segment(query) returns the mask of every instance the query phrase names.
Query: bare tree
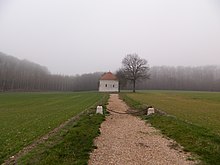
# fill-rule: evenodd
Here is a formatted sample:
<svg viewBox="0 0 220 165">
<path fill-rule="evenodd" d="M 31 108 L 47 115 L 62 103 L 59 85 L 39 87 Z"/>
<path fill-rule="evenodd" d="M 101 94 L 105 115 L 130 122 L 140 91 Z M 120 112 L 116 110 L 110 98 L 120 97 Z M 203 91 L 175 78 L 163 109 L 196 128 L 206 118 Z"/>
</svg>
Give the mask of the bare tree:
<svg viewBox="0 0 220 165">
<path fill-rule="evenodd" d="M 133 86 L 133 92 L 135 92 L 136 88 L 136 82 L 140 80 L 147 79 L 149 79 L 150 75 L 149 74 L 149 68 L 147 60 L 141 58 L 136 54 L 128 54 L 122 61 L 122 66 L 123 64 L 122 70 L 124 74 L 125 79 L 126 79 L 132 82 Z"/>
<path fill-rule="evenodd" d="M 116 71 L 116 77 L 118 78 L 119 82 L 119 92 L 120 92 L 122 88 L 126 87 L 127 83 L 127 78 L 126 80 L 125 75 L 123 69 L 120 68 L 120 69 Z"/>
</svg>

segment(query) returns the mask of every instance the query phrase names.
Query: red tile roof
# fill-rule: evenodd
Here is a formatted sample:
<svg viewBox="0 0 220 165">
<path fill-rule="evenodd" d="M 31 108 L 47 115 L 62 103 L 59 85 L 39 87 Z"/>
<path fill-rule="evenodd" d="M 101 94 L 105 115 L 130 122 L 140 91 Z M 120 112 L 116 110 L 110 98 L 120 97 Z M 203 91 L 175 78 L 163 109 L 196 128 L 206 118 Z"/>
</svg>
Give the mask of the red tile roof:
<svg viewBox="0 0 220 165">
<path fill-rule="evenodd" d="M 108 73 L 103 74 L 100 80 L 118 80 L 117 77 L 110 72 L 106 72 Z"/>
</svg>

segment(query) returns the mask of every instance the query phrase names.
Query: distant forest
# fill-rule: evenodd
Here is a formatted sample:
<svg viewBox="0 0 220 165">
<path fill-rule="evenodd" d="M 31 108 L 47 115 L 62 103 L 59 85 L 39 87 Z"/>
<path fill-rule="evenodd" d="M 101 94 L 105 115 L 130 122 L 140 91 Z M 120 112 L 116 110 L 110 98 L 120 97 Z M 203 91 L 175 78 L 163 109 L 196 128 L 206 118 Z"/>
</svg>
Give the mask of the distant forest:
<svg viewBox="0 0 220 165">
<path fill-rule="evenodd" d="M 80 75 L 70 76 L 65 75 L 51 74 L 46 67 L 40 65 L 26 60 L 20 60 L 12 56 L 8 56 L 0 52 L 0 91 L 81 91 L 98 90 L 98 81 L 103 73 L 93 73 Z"/>
<path fill-rule="evenodd" d="M 20 60 L 14 57 L 6 55 L 0 52 L 0 91 L 85 91 L 98 90 L 98 85 L 99 79 L 103 73 L 103 72 L 90 73 L 86 74 L 71 76 L 65 75 L 51 74 L 47 68 L 38 64 L 25 60 Z M 220 91 L 220 66 L 211 66 L 189 67 L 185 67 L 181 66 L 177 67 L 163 66 L 155 66 L 150 68 L 150 79 L 142 81 L 137 84 L 137 89 L 174 90 L 186 90 L 209 91 Z M 122 89 L 130 89 L 131 85 L 127 84 L 122 87 Z"/>
<path fill-rule="evenodd" d="M 138 88 L 139 89 L 148 89 L 167 90 L 184 90 L 205 91 L 220 91 L 220 67 L 218 66 L 207 66 L 189 67 L 181 66 L 177 67 L 163 66 L 156 66 L 150 68 L 150 72 L 151 76 L 150 79 L 144 82 L 139 83 Z"/>
</svg>

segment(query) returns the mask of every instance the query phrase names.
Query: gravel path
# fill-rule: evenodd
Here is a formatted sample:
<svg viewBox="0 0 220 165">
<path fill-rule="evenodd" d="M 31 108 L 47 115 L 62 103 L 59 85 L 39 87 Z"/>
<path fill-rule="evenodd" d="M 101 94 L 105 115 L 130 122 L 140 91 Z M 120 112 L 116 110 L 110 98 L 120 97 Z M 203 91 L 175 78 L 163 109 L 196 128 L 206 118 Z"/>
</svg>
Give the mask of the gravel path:
<svg viewBox="0 0 220 165">
<path fill-rule="evenodd" d="M 142 120 L 137 117 L 131 115 L 125 114 L 119 114 L 112 112 L 111 113 L 102 124 L 100 129 L 102 134 L 95 140 L 95 144 L 97 147 L 90 156 L 89 165 L 154 165 L 185 165 L 194 164 L 194 162 L 185 160 L 190 156 L 179 150 L 172 149 L 169 146 L 173 144 L 174 142 L 165 138 L 156 130 L 148 125 Z M 128 108 L 126 104 L 118 98 L 118 94 L 111 94 L 109 101 L 108 109 L 110 109 L 119 112 L 125 112 Z"/>
</svg>

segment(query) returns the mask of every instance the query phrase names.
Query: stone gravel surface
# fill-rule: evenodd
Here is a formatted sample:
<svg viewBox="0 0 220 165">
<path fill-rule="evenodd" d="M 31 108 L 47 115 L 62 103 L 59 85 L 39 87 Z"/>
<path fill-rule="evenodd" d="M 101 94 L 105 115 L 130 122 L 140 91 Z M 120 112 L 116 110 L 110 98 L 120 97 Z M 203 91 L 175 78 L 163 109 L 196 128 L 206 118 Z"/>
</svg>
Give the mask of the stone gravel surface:
<svg viewBox="0 0 220 165">
<path fill-rule="evenodd" d="M 175 149 L 169 146 L 176 143 L 164 137 L 155 129 L 149 125 L 139 118 L 128 114 L 118 114 L 110 111 L 110 115 L 106 117 L 106 121 L 103 122 L 100 129 L 101 133 L 99 137 L 94 142 L 97 147 L 90 155 L 89 165 L 190 165 L 196 163 L 188 160 L 187 159 L 190 155 L 184 152 L 179 149 Z M 113 110 L 119 112 L 127 112 L 128 106 L 124 102 L 119 99 L 118 94 L 111 94 L 109 100 L 108 109 Z"/>
</svg>

